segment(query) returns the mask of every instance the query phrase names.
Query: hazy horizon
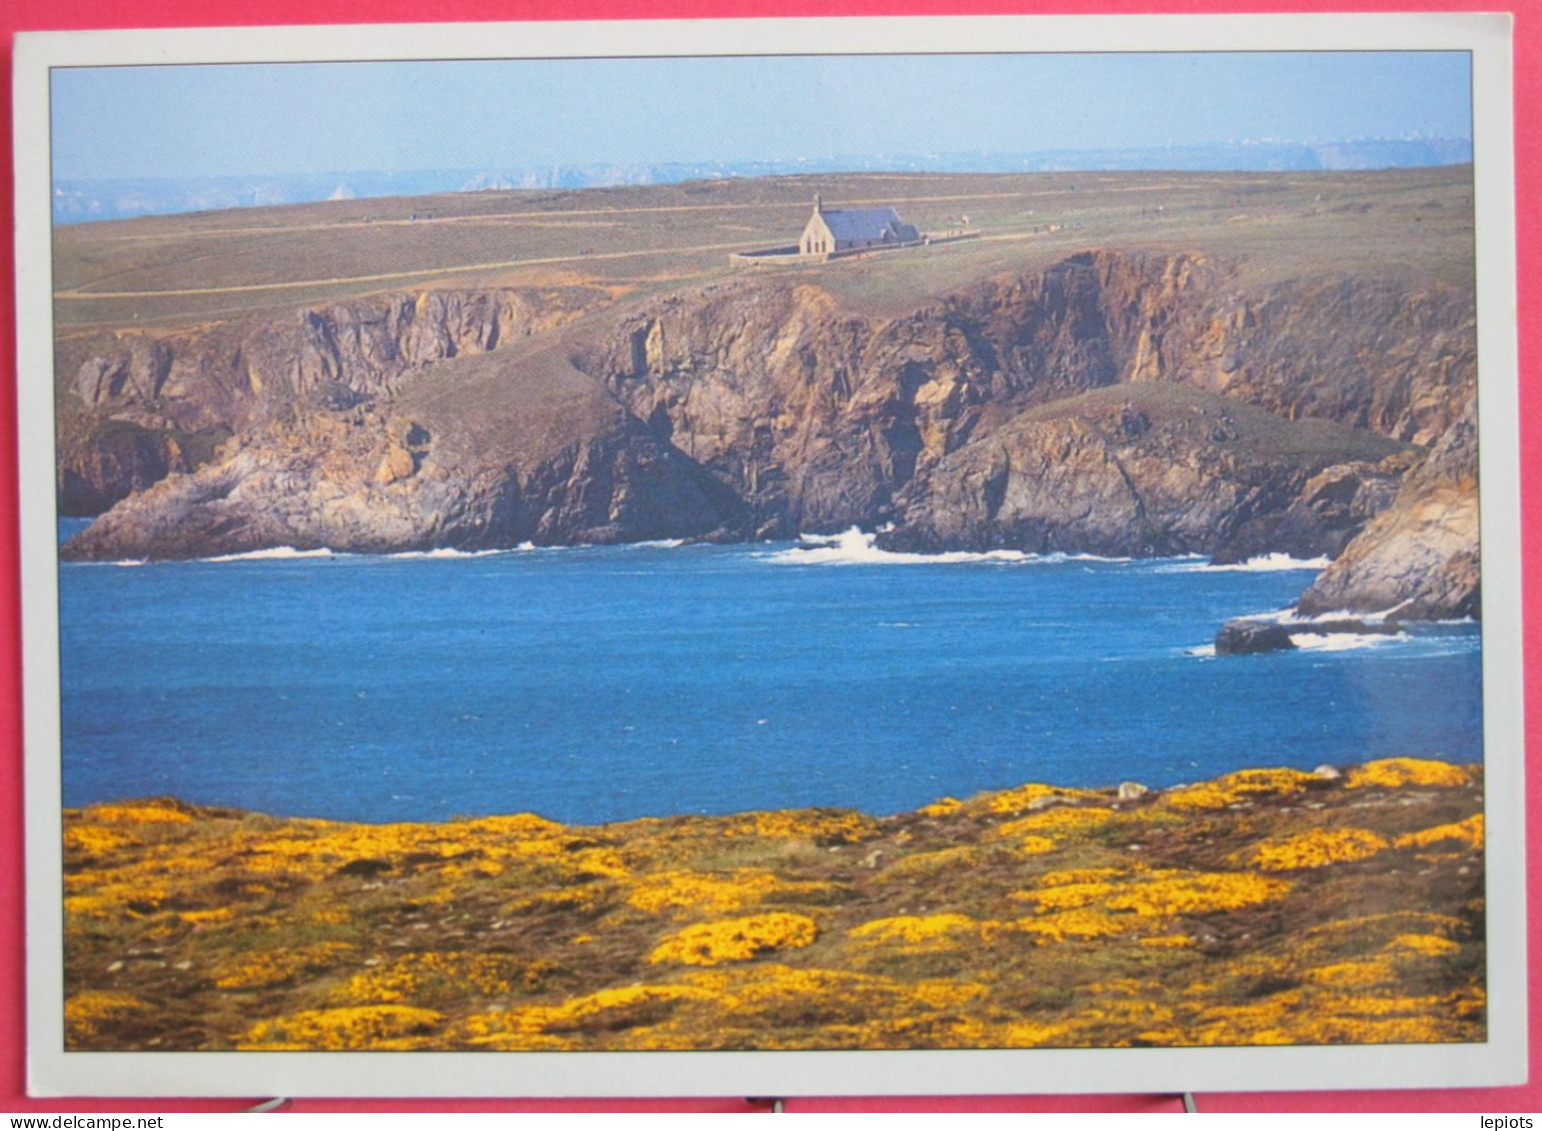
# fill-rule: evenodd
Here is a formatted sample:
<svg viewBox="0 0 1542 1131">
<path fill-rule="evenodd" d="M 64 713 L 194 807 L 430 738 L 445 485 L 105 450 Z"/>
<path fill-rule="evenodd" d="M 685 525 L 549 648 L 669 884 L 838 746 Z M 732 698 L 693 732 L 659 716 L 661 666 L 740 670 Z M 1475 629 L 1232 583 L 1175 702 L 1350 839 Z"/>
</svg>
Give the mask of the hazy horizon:
<svg viewBox="0 0 1542 1131">
<path fill-rule="evenodd" d="M 1321 145 L 1368 139 L 1472 139 L 1470 56 L 1465 52 L 1134 53 L 1130 54 L 877 55 L 324 63 L 58 68 L 51 79 L 53 176 L 59 181 L 383 174 L 595 165 L 825 162 L 843 155 L 993 155 L 1270 144 Z"/>
</svg>

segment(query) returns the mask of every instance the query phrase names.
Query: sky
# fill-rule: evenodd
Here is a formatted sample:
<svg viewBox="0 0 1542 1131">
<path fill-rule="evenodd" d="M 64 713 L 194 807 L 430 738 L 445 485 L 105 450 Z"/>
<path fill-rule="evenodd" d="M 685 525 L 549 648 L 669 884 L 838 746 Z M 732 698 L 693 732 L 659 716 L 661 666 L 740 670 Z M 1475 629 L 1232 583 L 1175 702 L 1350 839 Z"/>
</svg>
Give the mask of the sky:
<svg viewBox="0 0 1542 1131">
<path fill-rule="evenodd" d="M 1302 142 L 1419 136 L 1471 139 L 1470 64 L 1466 52 L 943 55 L 326 63 L 68 68 L 52 72 L 53 175 L 62 180 L 508 168 L 565 165 L 813 159 L 851 154 L 1014 153 L 1281 140 Z"/>
</svg>

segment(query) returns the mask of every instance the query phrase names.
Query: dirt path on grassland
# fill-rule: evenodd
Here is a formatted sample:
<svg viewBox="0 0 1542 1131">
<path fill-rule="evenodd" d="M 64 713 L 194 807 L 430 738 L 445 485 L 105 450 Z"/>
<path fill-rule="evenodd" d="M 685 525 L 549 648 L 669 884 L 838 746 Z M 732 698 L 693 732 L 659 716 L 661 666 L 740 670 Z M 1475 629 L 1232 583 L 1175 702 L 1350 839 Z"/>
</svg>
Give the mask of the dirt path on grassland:
<svg viewBox="0 0 1542 1131">
<path fill-rule="evenodd" d="M 730 243 L 533 258 L 376 274 L 218 287 L 136 291 L 93 291 L 78 289 L 54 292 L 55 300 L 94 301 L 104 299 L 125 299 L 215 295 L 301 289 L 399 280 L 558 264 L 634 258 L 640 256 L 665 256 L 716 251 L 730 251 L 758 245 L 759 241 L 741 241 Z"/>
</svg>

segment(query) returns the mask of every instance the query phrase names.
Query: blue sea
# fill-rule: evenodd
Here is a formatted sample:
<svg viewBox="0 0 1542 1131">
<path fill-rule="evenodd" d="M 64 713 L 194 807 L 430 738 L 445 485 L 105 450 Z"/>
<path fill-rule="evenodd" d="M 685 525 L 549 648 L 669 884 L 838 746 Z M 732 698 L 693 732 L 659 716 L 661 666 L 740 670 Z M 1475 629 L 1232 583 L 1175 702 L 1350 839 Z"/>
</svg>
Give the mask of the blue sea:
<svg viewBox="0 0 1542 1131">
<path fill-rule="evenodd" d="M 1310 767 L 1398 755 L 1481 762 L 1480 628 L 1473 624 L 1424 625 L 1395 636 L 1328 635 L 1297 651 L 1218 659 L 1208 645 L 1225 619 L 1286 609 L 1315 575 L 1285 558 L 1221 569 L 1199 559 L 1120 560 L 1015 554 L 890 555 L 854 533 L 793 543 L 722 546 L 664 544 L 374 556 L 278 551 L 196 562 L 61 565 L 63 788 L 67 806 L 155 794 L 280 814 L 371 821 L 417 820 L 530 811 L 571 823 L 776 807 L 840 805 L 880 815 L 1030 781 L 1101 787 L 1132 779 L 1158 788 L 1252 766 Z"/>
</svg>

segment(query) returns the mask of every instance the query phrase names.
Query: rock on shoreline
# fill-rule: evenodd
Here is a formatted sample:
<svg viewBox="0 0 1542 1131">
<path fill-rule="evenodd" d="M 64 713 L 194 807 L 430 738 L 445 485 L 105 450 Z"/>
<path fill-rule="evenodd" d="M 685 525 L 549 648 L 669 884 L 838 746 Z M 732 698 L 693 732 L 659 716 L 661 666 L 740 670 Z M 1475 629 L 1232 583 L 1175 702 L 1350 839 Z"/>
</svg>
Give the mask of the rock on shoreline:
<svg viewBox="0 0 1542 1131">
<path fill-rule="evenodd" d="M 1341 634 L 1362 635 L 1396 635 L 1402 632 L 1401 620 L 1390 617 L 1376 620 L 1345 617 L 1307 621 L 1266 621 L 1244 618 L 1229 620 L 1215 636 L 1215 651 L 1217 655 L 1235 655 L 1294 649 L 1298 646 L 1293 636 L 1323 636 Z"/>
<path fill-rule="evenodd" d="M 1477 410 L 1474 396 L 1421 464 L 1409 473 L 1392 506 L 1370 521 L 1344 553 L 1331 564 L 1298 601 L 1298 610 L 1305 615 L 1341 610 L 1374 611 L 1395 609 L 1404 620 L 1437 620 L 1481 617 L 1481 552 L 1479 535 Z"/>
</svg>

